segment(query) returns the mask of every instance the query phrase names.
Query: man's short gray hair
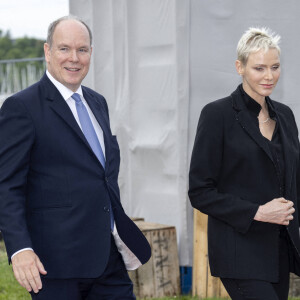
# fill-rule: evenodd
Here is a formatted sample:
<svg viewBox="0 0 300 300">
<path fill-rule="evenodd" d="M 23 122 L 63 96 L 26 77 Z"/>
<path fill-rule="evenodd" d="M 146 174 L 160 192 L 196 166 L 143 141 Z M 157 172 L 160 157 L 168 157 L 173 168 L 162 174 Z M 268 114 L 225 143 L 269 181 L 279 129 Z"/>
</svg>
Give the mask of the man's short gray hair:
<svg viewBox="0 0 300 300">
<path fill-rule="evenodd" d="M 258 28 L 250 27 L 242 36 L 238 43 L 237 48 L 237 59 L 242 62 L 243 65 L 246 65 L 249 55 L 253 52 L 257 52 L 263 49 L 267 51 L 270 49 L 277 49 L 280 55 L 280 48 L 279 46 L 280 36 L 274 33 L 268 28 Z"/>
<path fill-rule="evenodd" d="M 87 24 L 79 18 L 77 16 L 69 15 L 68 16 L 64 16 L 54 21 L 49 25 L 48 30 L 47 38 L 46 42 L 49 44 L 50 48 L 51 48 L 53 41 L 53 36 L 56 26 L 61 22 L 67 20 L 75 20 L 81 23 L 87 28 L 89 35 L 90 41 L 90 45 L 92 45 L 92 34 L 91 30 Z"/>
</svg>

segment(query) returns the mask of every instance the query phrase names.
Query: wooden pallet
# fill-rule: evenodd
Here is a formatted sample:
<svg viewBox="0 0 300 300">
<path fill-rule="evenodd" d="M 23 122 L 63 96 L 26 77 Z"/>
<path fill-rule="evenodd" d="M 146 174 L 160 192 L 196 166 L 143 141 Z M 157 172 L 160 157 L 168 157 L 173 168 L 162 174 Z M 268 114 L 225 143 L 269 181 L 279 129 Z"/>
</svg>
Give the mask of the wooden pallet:
<svg viewBox="0 0 300 300">
<path fill-rule="evenodd" d="M 202 297 L 200 298 L 219 297 L 224 298 L 229 297 L 224 287 L 219 278 L 213 277 L 210 275 L 210 271 L 208 257 L 207 229 L 207 224 L 208 216 L 196 210 L 194 210 L 194 242 L 193 283 L 193 295 Z"/>
<path fill-rule="evenodd" d="M 171 296 L 180 295 L 180 281 L 179 266 L 177 245 L 176 230 L 174 226 L 171 226 L 159 224 L 140 221 L 135 221 L 136 225 L 140 228 L 150 244 L 152 249 L 152 256 L 148 262 L 135 271 L 130 271 L 129 275 L 134 284 L 134 292 L 137 297 L 141 298 L 145 298 Z"/>
</svg>

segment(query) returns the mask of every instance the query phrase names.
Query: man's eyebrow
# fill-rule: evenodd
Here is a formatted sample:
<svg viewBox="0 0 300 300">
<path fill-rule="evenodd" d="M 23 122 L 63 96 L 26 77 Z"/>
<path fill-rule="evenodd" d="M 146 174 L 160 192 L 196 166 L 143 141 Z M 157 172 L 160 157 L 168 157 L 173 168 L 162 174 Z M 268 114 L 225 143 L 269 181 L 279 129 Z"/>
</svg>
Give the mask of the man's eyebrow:
<svg viewBox="0 0 300 300">
<path fill-rule="evenodd" d="M 57 47 L 70 47 L 66 44 L 62 43 L 60 44 L 58 44 Z"/>
</svg>

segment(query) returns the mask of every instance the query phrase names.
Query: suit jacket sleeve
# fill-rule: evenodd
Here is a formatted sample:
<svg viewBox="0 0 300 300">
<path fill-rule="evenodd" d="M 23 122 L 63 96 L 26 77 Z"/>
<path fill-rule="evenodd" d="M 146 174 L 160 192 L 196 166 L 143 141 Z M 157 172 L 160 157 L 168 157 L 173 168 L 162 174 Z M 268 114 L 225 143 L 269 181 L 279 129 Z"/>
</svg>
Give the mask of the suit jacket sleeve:
<svg viewBox="0 0 300 300">
<path fill-rule="evenodd" d="M 300 223 L 300 151 L 299 154 L 297 169 L 296 178 L 297 196 L 297 207 L 296 207 L 298 215 L 298 223 Z M 298 136 L 298 129 L 294 114 L 293 113 L 291 109 L 289 109 L 292 116 L 293 121 L 297 136 Z M 300 149 L 299 139 L 298 142 L 298 148 Z M 300 227 L 300 224 L 297 225 Z M 300 235 L 300 230 L 299 233 Z"/>
<path fill-rule="evenodd" d="M 299 157 L 297 171 L 297 175 L 296 179 L 297 189 L 297 201 L 298 223 L 299 223 L 298 225 L 300 228 L 300 154 Z M 300 231 L 299 229 L 299 233 L 300 235 Z"/>
<path fill-rule="evenodd" d="M 26 221 L 26 179 L 29 168 L 30 156 L 30 150 L 33 144 L 34 136 L 34 130 L 32 122 L 23 104 L 13 97 L 6 100 L 0 111 L 0 204 L 0 230 L 2 231 L 9 259 L 12 254 L 21 249 L 32 246 L 31 240 L 28 231 Z"/>
<path fill-rule="evenodd" d="M 204 107 L 199 120 L 191 161 L 189 177 L 189 196 L 193 207 L 212 217 L 220 220 L 228 224 L 241 233 L 246 233 L 248 230 L 258 209 L 259 205 L 242 199 L 237 195 L 223 193 L 218 191 L 218 182 L 221 176 L 222 162 L 225 159 L 231 159 L 228 157 L 224 157 L 223 148 L 223 137 L 224 123 L 222 111 L 215 102 L 213 102 Z"/>
</svg>

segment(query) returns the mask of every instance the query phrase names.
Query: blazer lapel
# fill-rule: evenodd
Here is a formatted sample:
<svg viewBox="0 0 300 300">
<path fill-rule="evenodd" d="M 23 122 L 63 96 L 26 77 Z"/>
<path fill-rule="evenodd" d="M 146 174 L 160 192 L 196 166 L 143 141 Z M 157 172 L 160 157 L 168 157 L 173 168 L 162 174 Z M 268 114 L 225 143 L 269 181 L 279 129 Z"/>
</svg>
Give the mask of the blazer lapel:
<svg viewBox="0 0 300 300">
<path fill-rule="evenodd" d="M 93 154 L 101 166 L 102 166 L 89 144 L 84 135 L 81 129 L 75 119 L 68 105 L 59 92 L 45 74 L 44 76 L 41 80 L 43 84 L 46 97 L 46 98 L 49 102 L 49 106 L 70 128 L 81 140 L 89 149 Z"/>
<path fill-rule="evenodd" d="M 242 96 L 238 90 L 236 90 L 232 95 L 233 107 L 236 112 L 236 120 L 247 134 L 250 136 L 267 155 L 272 162 L 273 162 L 273 158 L 271 152 L 267 143 L 267 141 L 260 132 L 259 129 L 253 121 L 253 120 L 250 115 L 242 97 Z"/>
<path fill-rule="evenodd" d="M 289 123 L 286 122 L 286 118 L 282 113 L 278 112 L 277 113 L 278 123 L 281 141 L 283 149 L 284 154 L 285 172 L 285 186 L 286 194 L 289 195 L 290 187 L 291 189 L 292 180 L 292 176 L 295 164 L 294 165 L 293 156 L 293 148 L 291 144 L 291 140 L 288 138 L 287 133 L 292 131 L 294 130 L 289 127 Z"/>
<path fill-rule="evenodd" d="M 253 140 L 259 145 L 272 161 L 274 163 L 272 155 L 267 143 L 267 141 L 262 135 L 257 127 L 254 123 L 247 111 L 247 108 L 238 89 L 232 94 L 233 107 L 236 111 L 236 119 L 242 127 Z M 286 134 L 290 132 L 293 132 L 293 130 L 286 121 L 286 116 L 284 115 L 274 107 L 272 100 L 269 100 L 276 115 L 277 120 L 277 124 L 280 135 L 283 151 L 285 166 L 285 187 L 286 193 L 288 196 L 291 188 L 292 180 L 292 176 L 294 168 L 293 151 L 293 147 L 291 139 Z"/>
</svg>

